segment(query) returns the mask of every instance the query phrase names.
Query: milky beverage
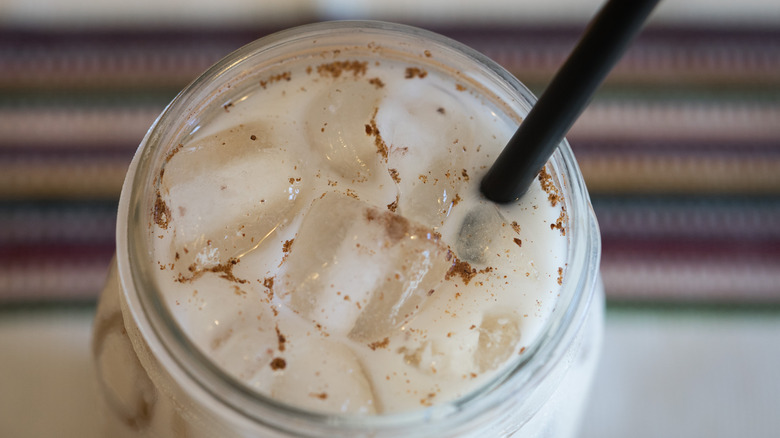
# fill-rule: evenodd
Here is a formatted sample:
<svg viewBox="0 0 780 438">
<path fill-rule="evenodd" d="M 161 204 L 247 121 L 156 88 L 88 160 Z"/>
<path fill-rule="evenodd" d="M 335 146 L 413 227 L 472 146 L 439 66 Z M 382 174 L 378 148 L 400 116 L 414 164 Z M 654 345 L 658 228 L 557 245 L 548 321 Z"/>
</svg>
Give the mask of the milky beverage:
<svg viewBox="0 0 780 438">
<path fill-rule="evenodd" d="M 185 124 L 167 150 L 153 179 L 144 227 L 153 269 L 148 270 L 174 325 L 181 331 L 190 350 L 247 392 L 316 414 L 388 415 L 418 411 L 467 398 L 506 375 L 536 347 L 555 310 L 568 269 L 567 201 L 552 170 L 545 169 L 520 201 L 500 206 L 481 198 L 478 182 L 515 130 L 520 118 L 469 75 L 447 68 L 423 45 L 407 53 L 368 38 L 358 43 L 324 47 L 247 73 L 220 89 L 211 102 L 197 110 L 197 123 Z M 172 419 L 151 416 L 137 432 L 166 434 L 163 429 L 199 430 L 197 415 L 187 414 L 189 402 L 176 402 L 167 408 Z M 131 343 L 153 386 L 168 387 L 155 379 L 157 360 L 148 342 L 131 339 Z M 104 370 L 125 366 L 122 355 L 98 354 L 98 367 Z M 152 409 L 161 396 L 141 396 Z"/>
</svg>

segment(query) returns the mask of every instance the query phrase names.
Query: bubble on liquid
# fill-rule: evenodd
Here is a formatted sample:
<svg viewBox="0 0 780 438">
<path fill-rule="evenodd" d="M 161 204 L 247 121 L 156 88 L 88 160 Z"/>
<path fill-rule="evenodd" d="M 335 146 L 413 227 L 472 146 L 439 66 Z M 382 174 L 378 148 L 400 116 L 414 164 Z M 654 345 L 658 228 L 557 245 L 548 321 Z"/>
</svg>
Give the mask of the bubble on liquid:
<svg viewBox="0 0 780 438">
<path fill-rule="evenodd" d="M 453 261 L 448 249 L 431 230 L 387 210 L 377 208 L 339 193 L 331 192 L 314 202 L 303 221 L 285 264 L 282 268 L 281 298 L 298 314 L 319 324 L 329 333 L 349 336 L 353 340 L 370 343 L 381 340 L 402 324 L 412 319 L 442 282 Z"/>
<path fill-rule="evenodd" d="M 274 144 L 269 124 L 258 121 L 237 126 L 178 147 L 170 156 L 161 174 L 159 189 L 160 198 L 168 210 L 168 231 L 173 233 L 171 253 L 175 255 L 175 269 L 181 276 L 188 277 L 202 270 L 222 265 L 240 257 L 257 247 L 279 227 L 288 222 L 301 207 L 299 194 L 308 183 L 302 179 L 302 164 L 296 152 Z"/>
<path fill-rule="evenodd" d="M 506 221 L 493 203 L 479 203 L 465 214 L 464 218 L 455 241 L 454 249 L 459 259 L 475 264 L 485 264 L 492 254 L 499 253 L 503 243 L 508 238 L 505 234 Z"/>
<path fill-rule="evenodd" d="M 346 78 L 330 87 L 326 87 L 311 103 L 305 118 L 307 136 L 309 143 L 316 153 L 323 158 L 323 165 L 333 170 L 337 175 L 348 180 L 365 181 L 377 174 L 378 165 L 381 155 L 378 151 L 374 136 L 367 131 L 381 99 L 381 92 L 366 81 Z"/>
<path fill-rule="evenodd" d="M 273 381 L 270 392 L 272 397 L 300 408 L 315 411 L 368 414 L 375 414 L 378 410 L 370 382 L 360 362 L 351 349 L 343 344 L 325 339 L 308 337 L 291 340 L 299 345 L 287 354 L 281 354 L 275 360 Z"/>
</svg>

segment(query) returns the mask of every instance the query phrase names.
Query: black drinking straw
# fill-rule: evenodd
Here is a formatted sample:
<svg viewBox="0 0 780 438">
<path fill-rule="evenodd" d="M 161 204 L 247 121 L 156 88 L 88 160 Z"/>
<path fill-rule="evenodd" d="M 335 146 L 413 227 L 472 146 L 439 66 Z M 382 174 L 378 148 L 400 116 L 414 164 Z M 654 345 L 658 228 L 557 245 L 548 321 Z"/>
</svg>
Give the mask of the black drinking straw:
<svg viewBox="0 0 780 438">
<path fill-rule="evenodd" d="M 589 102 L 593 94 L 616 63 L 639 31 L 659 0 L 609 0 L 590 23 L 580 41 L 519 127 L 481 182 L 481 192 L 487 198 L 498 203 L 505 203 L 520 199 Z"/>
</svg>

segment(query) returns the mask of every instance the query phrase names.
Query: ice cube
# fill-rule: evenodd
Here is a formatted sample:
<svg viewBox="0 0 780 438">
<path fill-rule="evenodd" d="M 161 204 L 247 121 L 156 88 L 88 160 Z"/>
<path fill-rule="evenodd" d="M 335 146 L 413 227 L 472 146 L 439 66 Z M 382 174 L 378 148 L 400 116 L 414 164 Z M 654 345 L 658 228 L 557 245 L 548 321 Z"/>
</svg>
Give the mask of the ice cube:
<svg viewBox="0 0 780 438">
<path fill-rule="evenodd" d="M 454 245 L 455 252 L 458 258 L 473 264 L 483 264 L 487 261 L 490 254 L 499 252 L 499 243 L 506 239 L 505 234 L 506 222 L 493 203 L 480 203 L 466 213 Z"/>
<path fill-rule="evenodd" d="M 416 336 L 397 337 L 390 341 L 391 345 L 398 345 L 394 351 L 403 356 L 404 361 L 411 366 L 417 368 L 420 372 L 446 378 L 462 378 L 492 370 L 504 364 L 517 350 L 520 340 L 520 324 L 516 315 L 510 310 L 501 309 L 484 314 L 478 323 L 469 326 L 458 320 L 429 320 L 427 311 L 411 324 L 411 332 L 419 330 L 418 326 L 427 326 L 424 337 Z"/>
<path fill-rule="evenodd" d="M 94 355 L 95 374 L 101 393 L 113 414 L 118 415 L 129 424 L 138 427 L 146 427 L 155 414 L 159 413 L 158 408 L 160 404 L 156 403 L 159 398 L 156 388 L 140 361 L 128 334 L 120 308 L 119 291 L 121 287 L 116 270 L 116 264 L 112 263 L 107 288 L 102 295 L 98 305 L 92 342 L 92 351 Z M 139 348 L 144 348 L 145 343 L 139 343 Z"/>
<path fill-rule="evenodd" d="M 256 283 L 227 283 L 214 273 L 206 273 L 190 283 L 177 283 L 170 286 L 166 291 L 168 295 L 176 293 L 177 298 L 172 307 L 189 338 L 194 340 L 203 352 L 229 373 L 244 381 L 252 383 L 266 381 L 264 372 L 278 346 L 276 327 L 276 319 L 273 313 L 271 299 L 264 288 Z"/>
<path fill-rule="evenodd" d="M 359 342 L 370 342 L 380 341 L 403 323 L 412 319 L 443 280 L 453 261 L 449 250 L 431 230 L 384 209 L 377 208 L 339 193 L 331 192 L 314 202 L 304 219 L 282 270 L 281 297 L 297 313 L 320 324 L 326 332 L 346 335 Z"/>
<path fill-rule="evenodd" d="M 307 135 L 311 146 L 323 158 L 323 166 L 329 166 L 338 175 L 348 180 L 365 181 L 375 175 L 380 161 L 383 157 L 375 142 L 376 138 L 368 132 L 366 126 L 370 126 L 381 97 L 380 91 L 367 81 L 346 78 L 327 88 L 313 100 L 306 116 Z"/>
<path fill-rule="evenodd" d="M 459 379 L 477 371 L 478 369 L 475 363 L 475 352 L 479 333 L 475 330 L 463 330 L 449 336 L 442 334 L 429 335 L 427 340 L 419 342 L 408 342 L 396 350 L 397 353 L 402 354 L 405 362 L 423 373 L 443 378 Z"/>
<path fill-rule="evenodd" d="M 520 324 L 516 315 L 508 311 L 504 312 L 489 313 L 483 316 L 482 322 L 479 328 L 479 333 L 478 348 L 476 354 L 476 360 L 481 372 L 489 371 L 498 367 L 505 362 L 514 353 L 519 342 L 521 333 L 520 328 Z"/>
<path fill-rule="evenodd" d="M 172 253 L 176 255 L 176 272 L 185 276 L 226 263 L 240 257 L 258 246 L 278 227 L 286 223 L 300 207 L 299 194 L 307 181 L 302 181 L 302 164 L 294 151 L 274 144 L 268 133 L 270 127 L 263 121 L 236 126 L 174 149 L 160 175 L 159 198 L 155 210 L 164 209 L 165 222 L 158 221 L 158 225 L 173 232 Z"/>
<path fill-rule="evenodd" d="M 474 144 L 474 121 L 456 109 L 463 105 L 452 97 L 437 94 L 436 99 L 420 104 L 419 95 L 427 92 L 423 87 L 426 81 L 409 81 L 403 84 L 406 89 L 391 101 L 383 102 L 376 117 L 378 130 L 390 144 L 387 167 L 399 172 L 396 180 L 399 190 L 398 212 L 410 219 L 430 227 L 439 228 L 458 200 L 462 189 L 469 178 L 465 150 L 473 150 L 480 145 Z"/>
<path fill-rule="evenodd" d="M 412 175 L 402 180 L 398 205 L 398 211 L 411 219 L 434 228 L 442 226 L 451 209 L 457 202 L 462 184 L 456 177 L 451 177 L 456 171 L 444 170 L 452 168 L 448 163 L 438 160 L 430 165 L 430 169 L 418 175 Z M 394 165 L 400 167 L 404 164 L 389 163 L 389 167 Z"/>
<path fill-rule="evenodd" d="M 374 414 L 379 411 L 370 382 L 360 362 L 352 351 L 343 344 L 319 338 L 306 338 L 293 341 L 299 344 L 287 354 L 280 355 L 274 363 L 275 372 L 271 389 L 271 396 L 281 401 L 294 405 L 299 408 L 321 411 L 347 413 Z"/>
</svg>

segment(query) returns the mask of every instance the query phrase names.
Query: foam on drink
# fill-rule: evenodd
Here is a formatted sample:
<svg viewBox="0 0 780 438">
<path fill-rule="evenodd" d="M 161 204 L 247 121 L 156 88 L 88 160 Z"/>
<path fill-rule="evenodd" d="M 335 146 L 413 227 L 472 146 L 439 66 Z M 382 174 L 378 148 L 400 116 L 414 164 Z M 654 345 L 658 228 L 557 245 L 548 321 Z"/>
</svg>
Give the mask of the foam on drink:
<svg viewBox="0 0 780 438">
<path fill-rule="evenodd" d="M 227 96 L 221 107 L 206 115 L 170 153 L 157 180 L 159 195 L 152 214 L 158 281 L 175 318 L 195 344 L 219 366 L 261 393 L 302 408 L 325 412 L 376 413 L 404 411 L 454 399 L 468 394 L 511 365 L 537 337 L 554 306 L 566 266 L 565 205 L 546 171 L 520 202 L 501 207 L 480 198 L 478 182 L 516 128 L 517 121 L 461 74 L 438 70 L 424 51 L 419 59 L 391 57 L 375 45 L 338 50 L 269 68 L 249 86 Z"/>
</svg>

